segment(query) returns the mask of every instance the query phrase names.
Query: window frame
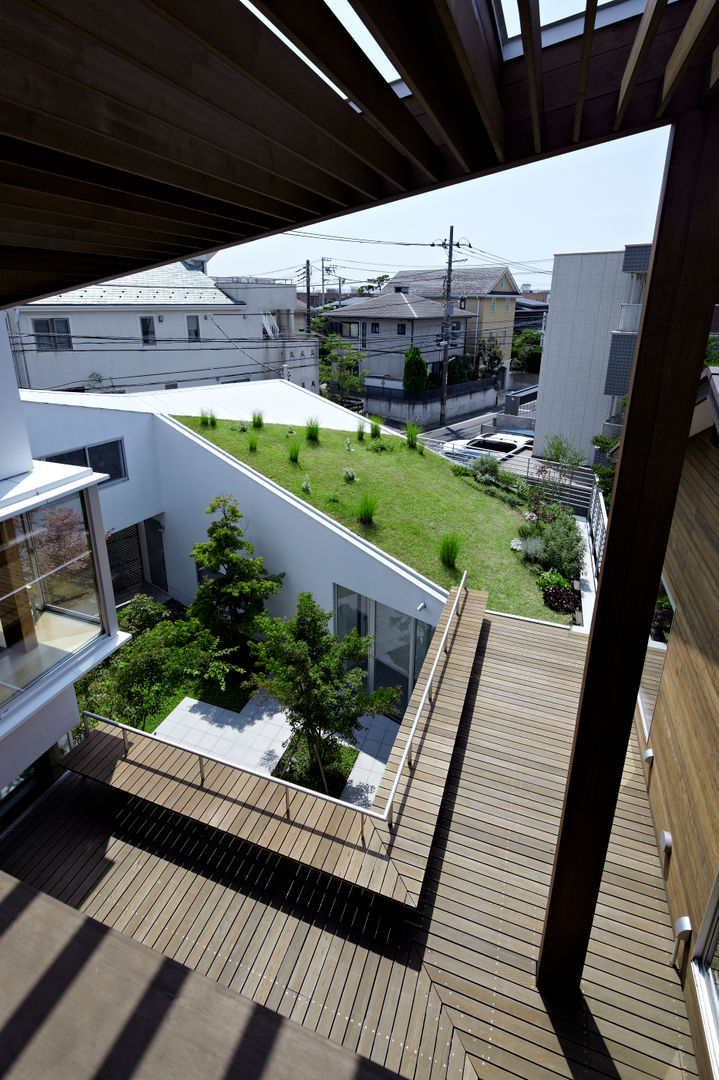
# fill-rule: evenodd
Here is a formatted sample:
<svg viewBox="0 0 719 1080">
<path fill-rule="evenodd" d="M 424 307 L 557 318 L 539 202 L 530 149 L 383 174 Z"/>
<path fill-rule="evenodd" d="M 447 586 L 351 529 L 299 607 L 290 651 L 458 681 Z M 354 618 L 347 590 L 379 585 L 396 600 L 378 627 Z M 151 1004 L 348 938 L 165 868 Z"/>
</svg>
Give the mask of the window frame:
<svg viewBox="0 0 719 1080">
<path fill-rule="evenodd" d="M 711 972 L 711 963 L 719 944 L 719 872 L 717 872 L 707 904 L 702 922 L 696 937 L 692 959 L 691 967 L 705 1040 L 713 1074 L 719 1077 L 719 989 Z"/>
<path fill-rule="evenodd" d="M 108 445 L 113 443 L 118 444 L 122 475 L 114 477 L 108 475 L 108 479 L 98 482 L 98 488 L 105 488 L 112 485 L 125 482 L 129 479 L 126 454 L 124 444 L 124 436 L 116 438 L 99 440 L 93 443 L 75 447 L 45 456 L 42 460 L 55 461 L 60 457 L 64 457 L 82 452 L 84 456 L 84 467 L 90 468 L 96 471 L 91 463 L 89 451 L 95 447 Z"/>
<path fill-rule="evenodd" d="M 397 335 L 406 336 L 406 322 L 397 322 Z"/>
<path fill-rule="evenodd" d="M 490 308 L 492 314 L 496 312 L 496 297 L 492 297 L 491 300 L 491 304 Z"/>
<path fill-rule="evenodd" d="M 69 317 L 49 318 L 32 318 L 33 335 L 35 340 L 35 348 L 37 352 L 50 352 L 73 351 L 73 345 Z M 48 327 L 47 331 L 38 329 L 38 323 L 46 323 Z M 65 323 L 66 330 L 62 330 L 57 327 L 58 323 Z M 41 344 L 41 339 L 45 339 L 49 344 Z"/>
<path fill-rule="evenodd" d="M 200 317 L 196 314 L 187 314 L 186 318 L 187 338 L 189 343 L 201 342 L 200 321 Z M 194 333 L 190 325 L 191 321 L 195 322 Z"/>
<path fill-rule="evenodd" d="M 380 330 L 380 326 L 379 322 L 371 322 L 370 327 L 370 332 L 373 334 L 379 334 Z"/>
</svg>

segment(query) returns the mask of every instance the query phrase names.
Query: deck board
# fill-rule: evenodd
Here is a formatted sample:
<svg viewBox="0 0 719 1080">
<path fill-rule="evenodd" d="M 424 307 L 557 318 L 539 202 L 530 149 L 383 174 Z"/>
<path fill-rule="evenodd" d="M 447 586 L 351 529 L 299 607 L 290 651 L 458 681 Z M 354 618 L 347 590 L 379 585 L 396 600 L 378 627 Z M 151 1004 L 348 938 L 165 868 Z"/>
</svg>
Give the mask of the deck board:
<svg viewBox="0 0 719 1080">
<path fill-rule="evenodd" d="M 626 765 L 582 986 L 583 998 L 574 1005 L 547 1002 L 538 994 L 534 980 L 587 639 L 563 629 L 492 614 L 485 620 L 442 796 L 432 768 L 417 768 L 407 787 L 404 819 L 409 826 L 394 843 L 393 860 L 408 888 L 418 888 L 415 909 L 363 888 L 368 874 L 339 853 L 328 877 L 329 851 L 319 831 L 305 830 L 305 843 L 324 869 L 268 850 L 205 824 L 90 779 L 68 778 L 0 843 L 0 868 L 13 875 L 19 867 L 38 885 L 96 915 L 212 980 L 303 1025 L 304 1029 L 410 1079 L 575 1080 L 692 1080 L 696 1071 L 681 985 L 669 963 L 672 935 L 637 747 L 633 743 Z M 426 762 L 435 761 L 437 725 L 425 738 Z M 556 677 L 556 692 L 537 691 L 549 673 Z"/>
</svg>

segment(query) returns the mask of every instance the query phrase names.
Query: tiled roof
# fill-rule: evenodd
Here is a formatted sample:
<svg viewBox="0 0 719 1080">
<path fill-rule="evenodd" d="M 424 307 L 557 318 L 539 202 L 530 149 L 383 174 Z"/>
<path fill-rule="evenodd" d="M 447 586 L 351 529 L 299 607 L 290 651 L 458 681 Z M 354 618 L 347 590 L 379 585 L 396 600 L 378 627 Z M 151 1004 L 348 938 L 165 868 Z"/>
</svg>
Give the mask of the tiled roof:
<svg viewBox="0 0 719 1080">
<path fill-rule="evenodd" d="M 103 305 L 112 304 L 152 306 L 176 304 L 186 306 L 234 306 L 234 301 L 219 289 L 211 278 L 199 269 L 189 268 L 182 261 L 159 268 L 129 275 L 122 278 L 64 293 L 32 302 L 34 306 L 61 305 Z"/>
<path fill-rule="evenodd" d="M 453 281 L 452 296 L 464 295 L 484 295 L 490 292 L 503 275 L 510 274 L 508 267 L 492 266 L 453 269 L 452 279 Z M 399 271 L 384 287 L 384 292 L 393 292 L 396 286 L 407 287 L 413 293 L 433 297 L 444 296 L 446 273 L 443 268 L 435 270 Z"/>
<path fill-rule="evenodd" d="M 378 296 L 346 305 L 332 312 L 332 319 L 339 319 L 345 317 L 419 319 L 442 319 L 444 315 L 444 305 L 420 295 L 389 292 L 383 292 Z M 462 311 L 455 311 L 453 318 L 469 317 L 469 313 Z"/>
</svg>

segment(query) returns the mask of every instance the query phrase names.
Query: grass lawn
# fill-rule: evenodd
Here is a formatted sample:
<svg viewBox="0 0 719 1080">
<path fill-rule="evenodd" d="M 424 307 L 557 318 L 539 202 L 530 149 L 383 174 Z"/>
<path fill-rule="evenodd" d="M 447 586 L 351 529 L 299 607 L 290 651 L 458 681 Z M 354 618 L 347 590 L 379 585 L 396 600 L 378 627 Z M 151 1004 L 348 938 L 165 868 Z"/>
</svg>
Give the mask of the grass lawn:
<svg viewBox="0 0 719 1080">
<path fill-rule="evenodd" d="M 291 741 L 274 770 L 272 774 L 308 789 L 325 793 L 316 759 L 310 753 L 305 738 L 301 737 L 295 742 Z M 329 795 L 340 798 L 359 753 L 358 747 L 339 744 L 337 758 L 330 766 L 324 765 Z M 295 765 L 288 764 L 292 757 L 295 761 Z"/>
<path fill-rule="evenodd" d="M 519 512 L 481 490 L 472 478 L 455 478 L 448 461 L 432 453 L 409 450 L 401 436 L 383 436 L 382 441 L 395 449 L 380 453 L 371 452 L 369 434 L 361 442 L 351 433 L 351 452 L 347 450 L 348 433 L 321 429 L 318 444 L 307 441 L 302 426 L 292 436 L 286 426 L 270 425 L 242 432 L 237 422 L 218 420 L 215 427 L 201 427 L 200 418 L 179 416 L 177 420 L 323 512 L 447 589 L 458 583 L 467 568 L 469 587 L 488 591 L 491 609 L 567 624 L 570 617 L 552 612 L 543 604 L 534 572 L 509 546 L 523 520 Z M 439 543 L 446 533 L 455 533 L 461 542 L 456 571 L 446 568 L 439 559 Z M 361 496 L 370 495 L 378 500 L 373 523 L 362 526 L 356 515 Z M 293 440 L 300 441 L 299 462 L 290 462 L 288 449 Z M 353 468 L 357 479 L 353 484 L 344 482 L 343 467 Z M 248 443 L 250 437 L 257 439 L 257 450 L 251 453 Z M 301 488 L 308 475 L 311 494 Z"/>
</svg>

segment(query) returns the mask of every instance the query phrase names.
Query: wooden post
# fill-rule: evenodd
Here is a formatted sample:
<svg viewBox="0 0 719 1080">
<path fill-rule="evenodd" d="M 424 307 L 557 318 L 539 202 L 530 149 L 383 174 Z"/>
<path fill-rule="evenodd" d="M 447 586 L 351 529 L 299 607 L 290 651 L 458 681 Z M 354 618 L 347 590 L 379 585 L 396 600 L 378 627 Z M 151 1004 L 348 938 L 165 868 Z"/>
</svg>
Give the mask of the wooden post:
<svg viewBox="0 0 719 1080">
<path fill-rule="evenodd" d="M 686 114 L 677 122 L 670 143 L 646 295 L 642 313 L 626 418 L 578 712 L 574 742 L 537 973 L 538 986 L 547 993 L 571 994 L 579 990 L 622 774 L 651 623 L 713 310 L 719 295 L 719 200 L 716 195 L 716 178 L 719 173 L 719 105 Z"/>
</svg>

